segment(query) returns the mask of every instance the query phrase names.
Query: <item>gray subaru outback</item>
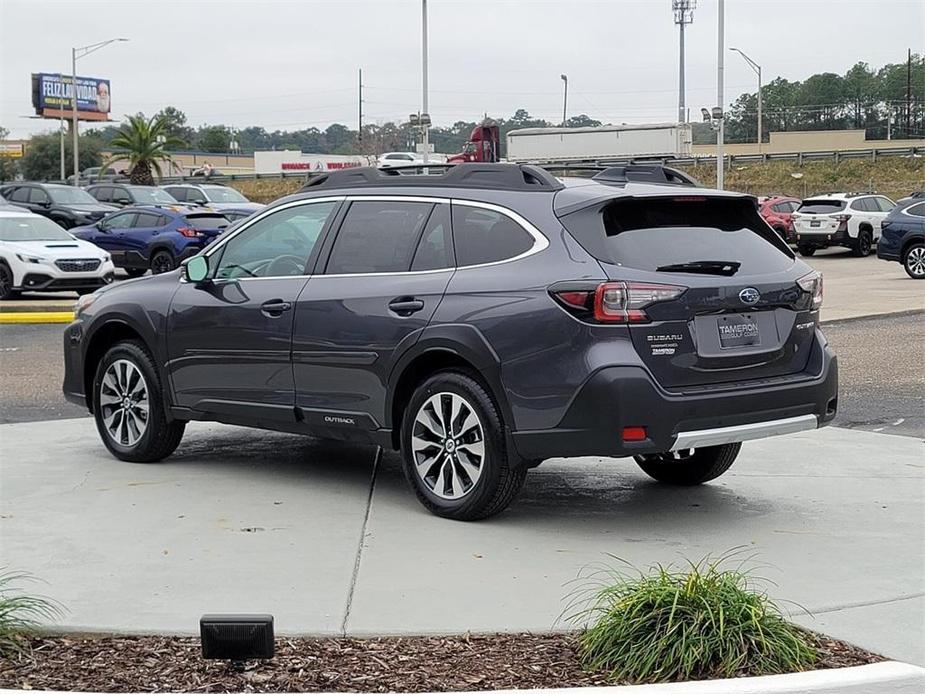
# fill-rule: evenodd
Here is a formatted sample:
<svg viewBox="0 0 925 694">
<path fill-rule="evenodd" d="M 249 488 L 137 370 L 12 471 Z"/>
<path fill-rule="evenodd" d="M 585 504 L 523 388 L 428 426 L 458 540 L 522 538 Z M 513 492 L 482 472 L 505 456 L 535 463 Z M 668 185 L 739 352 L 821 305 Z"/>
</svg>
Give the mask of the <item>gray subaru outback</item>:
<svg viewBox="0 0 925 694">
<path fill-rule="evenodd" d="M 66 397 L 92 411 L 103 443 L 118 459 L 152 463 L 173 453 L 189 420 L 204 420 L 374 444 L 400 450 L 409 484 L 426 509 L 450 519 L 473 520 L 499 513 L 514 499 L 529 469 L 549 458 L 591 455 L 632 458 L 651 477 L 666 484 L 693 485 L 713 480 L 731 467 L 743 441 L 818 428 L 836 416 L 838 364 L 818 326 L 823 282 L 763 221 L 751 196 L 696 187 L 675 171 L 655 166 L 614 167 L 590 179 L 558 179 L 541 168 L 509 164 L 463 164 L 420 176 L 398 170 L 354 169 L 317 177 L 299 193 L 269 206 L 224 235 L 175 272 L 118 283 L 82 298 L 64 339 Z"/>
</svg>

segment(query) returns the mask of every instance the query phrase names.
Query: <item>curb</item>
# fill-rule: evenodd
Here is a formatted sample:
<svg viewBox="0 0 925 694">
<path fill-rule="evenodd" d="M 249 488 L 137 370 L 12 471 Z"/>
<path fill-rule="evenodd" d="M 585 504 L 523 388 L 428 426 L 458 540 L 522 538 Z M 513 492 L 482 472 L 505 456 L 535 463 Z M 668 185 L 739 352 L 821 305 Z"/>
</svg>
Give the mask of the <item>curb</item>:
<svg viewBox="0 0 925 694">
<path fill-rule="evenodd" d="M 891 311 L 880 313 L 838 318 L 820 321 L 820 325 L 834 325 L 853 322 L 855 321 L 874 320 L 880 318 L 905 317 L 925 314 L 925 308 L 917 308 L 913 309 L 906 309 L 895 311 Z"/>
<path fill-rule="evenodd" d="M 21 313 L 36 312 L 40 313 L 49 312 L 63 312 L 73 310 L 77 300 L 70 300 L 68 301 L 50 301 L 46 302 L 36 301 L 14 301 L 0 302 L 0 315 L 7 313 Z"/>
<path fill-rule="evenodd" d="M 811 694 L 919 694 L 925 686 L 925 668 L 894 661 L 887 661 L 868 665 L 767 676 L 658 684 L 546 689 L 496 690 L 492 692 L 472 691 L 463 694 Z M 0 694 L 22 694 L 22 690 L 0 689 Z M 32 690 L 32 694 L 42 694 L 56 690 Z"/>
<path fill-rule="evenodd" d="M 0 313 L 0 324 L 61 324 L 73 322 L 75 314 L 71 311 L 63 312 L 42 311 L 44 312 L 26 312 Z"/>
</svg>

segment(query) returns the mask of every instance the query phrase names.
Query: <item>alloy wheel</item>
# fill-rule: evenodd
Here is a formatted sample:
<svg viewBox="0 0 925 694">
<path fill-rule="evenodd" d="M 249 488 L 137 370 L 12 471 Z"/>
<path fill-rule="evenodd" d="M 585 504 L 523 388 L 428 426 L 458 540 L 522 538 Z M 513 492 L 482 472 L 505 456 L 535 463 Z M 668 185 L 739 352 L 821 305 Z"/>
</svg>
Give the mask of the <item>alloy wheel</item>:
<svg viewBox="0 0 925 694">
<path fill-rule="evenodd" d="M 149 412 L 148 388 L 144 376 L 134 363 L 126 359 L 115 360 L 106 370 L 100 386 L 99 403 L 103 424 L 107 433 L 114 442 L 122 446 L 133 447 L 144 434 L 147 428 Z"/>
<path fill-rule="evenodd" d="M 918 246 L 911 249 L 906 256 L 906 265 L 913 276 L 917 277 L 921 277 L 925 276 L 925 246 Z"/>
<path fill-rule="evenodd" d="M 420 408 L 415 418 L 411 434 L 411 445 L 415 471 L 429 491 L 442 499 L 457 500 L 466 496 L 475 488 L 485 467 L 486 457 L 483 425 L 474 409 L 466 399 L 456 393 L 442 392 L 429 397 Z"/>
<path fill-rule="evenodd" d="M 174 264 L 171 256 L 165 253 L 159 253 L 153 258 L 151 266 L 152 274 L 160 274 L 168 272 L 174 269 Z"/>
</svg>

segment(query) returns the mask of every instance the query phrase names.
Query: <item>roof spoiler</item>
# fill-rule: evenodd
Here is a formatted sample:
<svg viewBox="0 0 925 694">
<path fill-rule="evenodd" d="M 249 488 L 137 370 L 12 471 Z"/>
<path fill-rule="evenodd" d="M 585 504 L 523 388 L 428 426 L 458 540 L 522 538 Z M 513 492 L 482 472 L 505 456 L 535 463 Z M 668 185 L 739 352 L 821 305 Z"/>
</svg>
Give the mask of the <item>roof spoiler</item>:
<svg viewBox="0 0 925 694">
<path fill-rule="evenodd" d="M 620 184 L 631 182 L 683 185 L 697 187 L 702 187 L 700 183 L 682 171 L 672 168 L 657 164 L 629 164 L 631 165 L 616 166 L 605 169 L 593 177 L 595 181 L 605 184 L 613 183 Z"/>
</svg>

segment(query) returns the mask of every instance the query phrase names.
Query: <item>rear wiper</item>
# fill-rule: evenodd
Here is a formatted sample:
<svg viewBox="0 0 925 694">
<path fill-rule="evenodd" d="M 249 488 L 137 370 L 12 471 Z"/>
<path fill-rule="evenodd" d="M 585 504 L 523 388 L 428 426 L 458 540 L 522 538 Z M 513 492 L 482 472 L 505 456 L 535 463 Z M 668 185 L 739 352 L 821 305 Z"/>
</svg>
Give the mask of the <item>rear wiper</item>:
<svg viewBox="0 0 925 694">
<path fill-rule="evenodd" d="M 734 275 L 740 267 L 741 263 L 733 261 L 708 261 L 694 261 L 683 263 L 671 264 L 657 267 L 657 271 L 664 272 L 678 272 L 708 274 L 728 276 Z"/>
</svg>

